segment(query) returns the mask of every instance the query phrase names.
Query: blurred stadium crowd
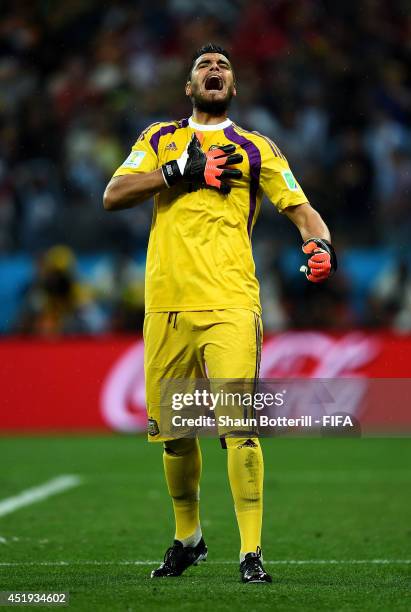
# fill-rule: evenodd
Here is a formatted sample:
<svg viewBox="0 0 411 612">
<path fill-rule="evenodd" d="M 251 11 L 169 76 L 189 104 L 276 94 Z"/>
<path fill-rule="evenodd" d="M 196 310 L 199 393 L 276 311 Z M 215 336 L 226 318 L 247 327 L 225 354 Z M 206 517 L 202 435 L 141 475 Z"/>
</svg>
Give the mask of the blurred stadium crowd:
<svg viewBox="0 0 411 612">
<path fill-rule="evenodd" d="M 183 118 L 192 112 L 183 90 L 193 50 L 211 39 L 231 50 L 238 83 L 238 97 L 229 116 L 243 127 L 265 133 L 280 146 L 313 205 L 321 212 L 331 229 L 340 261 L 339 273 L 327 286 L 314 287 L 300 278 L 300 241 L 295 229 L 266 202 L 254 233 L 254 251 L 260 278 L 266 330 L 308 327 L 343 329 L 359 326 L 411 330 L 411 261 L 408 246 L 411 233 L 411 16 L 408 0 L 346 2 L 338 0 L 148 0 L 68 1 L 16 0 L 1 3 L 0 42 L 0 331 L 47 335 L 141 330 L 144 308 L 144 256 L 151 219 L 151 206 L 146 204 L 124 213 L 109 214 L 102 210 L 102 193 L 115 168 L 122 162 L 141 130 L 154 121 Z"/>
</svg>

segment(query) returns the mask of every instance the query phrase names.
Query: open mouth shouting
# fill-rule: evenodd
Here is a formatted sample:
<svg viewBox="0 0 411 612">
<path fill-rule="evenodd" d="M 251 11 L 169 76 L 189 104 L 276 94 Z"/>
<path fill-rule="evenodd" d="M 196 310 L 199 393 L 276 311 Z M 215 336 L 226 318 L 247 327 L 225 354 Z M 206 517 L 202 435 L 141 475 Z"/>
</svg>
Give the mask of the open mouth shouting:
<svg viewBox="0 0 411 612">
<path fill-rule="evenodd" d="M 218 74 L 212 74 L 207 76 L 204 83 L 205 89 L 207 91 L 222 91 L 224 86 L 224 82 L 222 76 Z"/>
</svg>

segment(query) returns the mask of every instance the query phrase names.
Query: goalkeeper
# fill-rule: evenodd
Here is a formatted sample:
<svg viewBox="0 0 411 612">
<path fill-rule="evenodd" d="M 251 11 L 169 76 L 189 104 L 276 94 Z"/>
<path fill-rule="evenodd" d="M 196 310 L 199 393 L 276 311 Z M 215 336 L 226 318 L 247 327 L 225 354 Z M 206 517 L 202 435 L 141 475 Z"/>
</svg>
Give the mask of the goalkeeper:
<svg viewBox="0 0 411 612">
<path fill-rule="evenodd" d="M 237 93 L 234 74 L 227 50 L 209 43 L 194 55 L 184 92 L 193 105 L 192 117 L 177 121 L 154 123 L 142 132 L 124 163 L 116 170 L 104 193 L 104 208 L 111 211 L 134 207 L 154 195 L 154 210 L 147 255 L 145 299 L 146 310 L 144 328 L 148 440 L 163 443 L 163 459 L 166 482 L 172 500 L 175 518 L 175 541 L 166 552 L 163 563 L 151 573 L 153 578 L 178 576 L 208 556 L 200 522 L 199 489 L 202 458 L 198 439 L 170 439 L 163 434 L 160 416 L 160 383 L 162 379 L 185 378 L 254 379 L 258 378 L 262 333 L 259 289 L 251 247 L 251 238 L 264 192 L 279 212 L 287 216 L 297 227 L 301 234 L 306 261 L 302 268 L 308 281 L 316 283 L 326 280 L 335 269 L 337 264 L 328 229 L 320 216 L 311 206 L 278 147 L 268 137 L 236 126 L 226 115 L 230 102 Z M 269 583 L 271 578 L 264 568 L 261 552 L 261 535 L 263 508 L 263 458 L 259 438 L 240 435 L 226 438 L 228 474 L 240 536 L 240 578 L 245 583 Z"/>
</svg>

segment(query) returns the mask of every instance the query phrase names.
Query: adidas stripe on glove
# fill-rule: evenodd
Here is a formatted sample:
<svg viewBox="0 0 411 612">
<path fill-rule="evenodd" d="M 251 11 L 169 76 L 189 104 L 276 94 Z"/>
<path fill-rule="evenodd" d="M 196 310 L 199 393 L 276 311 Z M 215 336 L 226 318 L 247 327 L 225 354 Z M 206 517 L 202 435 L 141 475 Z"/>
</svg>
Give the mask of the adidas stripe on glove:
<svg viewBox="0 0 411 612">
<path fill-rule="evenodd" d="M 170 161 L 162 165 L 162 171 L 165 182 L 170 187 L 182 181 L 193 185 L 193 187 L 201 187 L 208 186 L 217 188 L 222 194 L 227 194 L 231 191 L 231 187 L 226 181 L 226 179 L 240 179 L 243 173 L 239 170 L 230 168 L 229 165 L 241 163 L 244 157 L 240 154 L 234 154 L 235 149 L 235 145 L 231 144 L 226 145 L 216 148 L 204 153 L 197 135 L 193 134 L 192 138 L 187 148 L 179 159 Z"/>
<path fill-rule="evenodd" d="M 325 280 L 333 273 L 337 270 L 337 260 L 335 251 L 330 242 L 324 239 L 314 238 L 310 238 L 303 243 L 302 248 L 303 251 L 308 257 L 307 265 L 301 266 L 300 271 L 305 273 L 306 276 L 309 281 L 317 283 Z"/>
</svg>

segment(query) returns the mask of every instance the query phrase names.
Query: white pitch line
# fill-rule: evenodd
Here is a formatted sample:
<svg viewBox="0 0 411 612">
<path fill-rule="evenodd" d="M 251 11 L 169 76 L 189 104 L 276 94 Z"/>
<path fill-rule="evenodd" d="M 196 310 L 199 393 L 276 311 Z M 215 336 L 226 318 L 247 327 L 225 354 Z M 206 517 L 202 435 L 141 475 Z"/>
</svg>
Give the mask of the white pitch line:
<svg viewBox="0 0 411 612">
<path fill-rule="evenodd" d="M 411 564 L 411 559 L 353 559 L 349 560 L 323 559 L 304 559 L 300 560 L 286 559 L 284 560 L 265 560 L 263 563 L 273 565 L 365 565 L 369 564 L 374 565 L 407 565 Z M 88 566 L 146 566 L 160 564 L 160 560 L 140 560 L 106 561 L 81 560 L 77 561 L 35 561 L 13 562 L 0 562 L 0 566 L 63 566 L 79 566 L 83 565 Z M 229 560 L 223 561 L 207 561 L 207 565 L 237 565 L 239 561 Z"/>
<path fill-rule="evenodd" d="M 40 501 L 58 493 L 79 485 L 81 481 L 80 477 L 76 475 L 61 475 L 41 485 L 23 491 L 17 495 L 0 501 L 0 517 L 11 513 L 21 508 Z"/>
</svg>

